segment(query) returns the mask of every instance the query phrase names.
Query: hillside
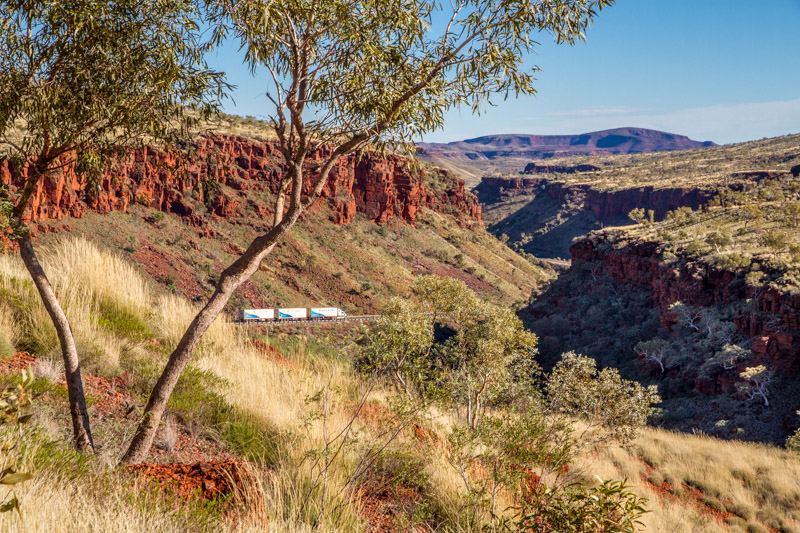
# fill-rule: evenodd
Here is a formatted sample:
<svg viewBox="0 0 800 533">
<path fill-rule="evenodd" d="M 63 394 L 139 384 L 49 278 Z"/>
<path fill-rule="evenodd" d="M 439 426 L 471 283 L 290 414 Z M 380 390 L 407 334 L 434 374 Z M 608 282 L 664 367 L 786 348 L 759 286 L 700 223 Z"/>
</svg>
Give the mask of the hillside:
<svg viewBox="0 0 800 533">
<path fill-rule="evenodd" d="M 486 296 L 506 304 L 522 301 L 550 276 L 550 271 L 508 249 L 483 229 L 479 204 L 456 178 L 435 169 L 422 176 L 411 172 L 403 159 L 391 155 L 384 160 L 368 154 L 358 161 L 349 158 L 333 174 L 318 207 L 304 218 L 259 271 L 238 293 L 230 307 L 323 304 L 342 307 L 352 313 L 377 312 L 388 295 L 405 294 L 413 275 L 433 273 L 456 276 Z M 67 167 L 58 180 L 47 181 L 32 202 L 35 239 L 45 244 L 57 241 L 65 232 L 81 235 L 129 258 L 154 280 L 191 299 L 200 299 L 211 292 L 215 278 L 258 233 L 269 226 L 269 204 L 280 168 L 271 143 L 225 136 L 203 140 L 184 174 L 169 173 L 170 156 L 151 150 L 140 151 L 110 167 L 96 183 Z M 8 162 L 0 163 L 0 183 L 9 183 Z"/>
<path fill-rule="evenodd" d="M 723 195 L 721 205 L 702 211 L 679 210 L 667 221 L 590 235 L 572 247 L 573 268 L 556 279 L 553 270 L 527 254 L 517 254 L 483 229 L 480 205 L 454 176 L 431 168 L 416 174 L 400 158 L 368 155 L 340 166 L 318 207 L 307 215 L 228 306 L 337 304 L 351 313 L 380 311 L 391 295 L 409 296 L 415 276 L 432 273 L 460 280 L 483 299 L 508 307 L 534 297 L 520 315 L 539 337 L 536 359 L 548 373 L 563 351 L 578 350 L 634 380 L 658 386 L 664 401 L 650 417 L 650 424 L 681 431 L 703 431 L 712 437 L 647 428 L 625 448 L 609 442 L 580 451 L 558 472 L 590 487 L 597 479 L 627 479 L 651 512 L 642 517 L 648 532 L 800 531 L 800 494 L 793 481 L 800 473 L 799 456 L 769 445 L 724 440 L 781 443 L 798 425 L 793 331 L 800 315 L 791 310 L 792 279 L 799 279 L 783 250 L 781 258 L 758 237 L 771 230 L 792 232 L 783 216 L 797 192 L 789 171 L 757 180 L 744 194 Z M 38 476 L 18 491 L 31 531 L 60 529 L 52 508 L 70 505 L 76 527 L 113 530 L 122 520 L 127 531 L 310 531 L 320 498 L 307 484 L 330 474 L 329 511 L 318 528 L 330 531 L 477 531 L 462 482 L 465 475 L 482 487 L 487 475 L 482 454 L 466 474 L 454 459 L 450 430 L 464 422 L 459 412 L 420 412 L 389 441 L 381 458 L 361 470 L 365 456 L 382 445 L 404 407 L 386 382 L 367 382 L 356 368 L 359 330 L 330 328 L 238 328 L 223 319 L 216 323 L 179 386 L 148 463 L 123 471 L 75 457 L 68 449 L 68 425 L 55 336 L 15 254 L 0 254 L 0 380 L 16 384 L 12 374 L 29 365 L 37 371 L 36 437 L 27 444 L 21 461 Z M 201 159 L 179 178 L 169 175 L 165 154 L 147 151 L 115 165 L 96 185 L 70 170 L 38 191 L 33 212 L 36 243 L 74 322 L 100 451 L 112 465 L 164 360 L 202 298 L 212 290 L 218 274 L 269 220 L 265 205 L 276 173 L 269 143 L 226 137 L 204 141 Z M 736 371 L 763 362 L 778 372 L 769 387 L 770 406 L 746 399 L 737 387 Z M 713 309 L 715 337 L 691 329 L 668 308 L 676 298 L 697 309 Z M 752 353 L 733 370 L 712 362 L 722 339 Z M 669 345 L 664 372 L 633 350 L 640 343 L 660 339 Z M 719 252 L 706 240 L 710 223 L 752 244 Z M 322 472 L 310 460 L 331 454 L 329 435 L 348 430 L 342 456 Z M 526 487 L 557 482 L 545 456 L 536 471 L 523 470 Z M 734 252 L 746 253 L 767 277 L 748 276 Z M 741 218 L 746 205 L 756 203 L 765 214 L 760 225 Z M 518 494 L 500 492 L 504 513 L 512 513 Z M 722 256 L 732 256 L 733 274 L 715 270 Z M 654 251 L 668 234 L 675 244 L 666 255 Z M 16 527 L 14 515 L 0 514 L 0 527 Z"/>
<path fill-rule="evenodd" d="M 487 136 L 448 143 L 419 143 L 418 154 L 421 160 L 429 161 L 454 172 L 465 180 L 469 186 L 475 186 L 481 176 L 499 172 L 522 172 L 531 159 L 546 159 L 581 156 L 640 153 L 645 152 L 677 150 L 714 146 L 710 141 L 698 142 L 681 135 L 640 128 L 627 127 L 573 135 L 534 135 L 512 134 Z"/>
<path fill-rule="evenodd" d="M 800 348 L 800 229 L 800 198 L 797 178 L 788 172 L 746 183 L 740 191 L 725 189 L 700 211 L 685 207 L 668 213 L 665 220 L 594 232 L 577 240 L 570 249 L 573 267 L 522 315 L 542 339 L 542 356 L 553 358 L 567 348 L 596 355 L 603 364 L 619 367 L 629 378 L 658 385 L 664 399 L 662 414 L 656 423 L 685 431 L 700 430 L 720 437 L 780 443 L 800 426 L 797 352 Z M 763 367 L 763 372 L 752 379 L 742 375 L 749 368 Z M 768 393 L 753 396 L 753 384 L 763 383 Z"/>
<path fill-rule="evenodd" d="M 740 189 L 754 186 L 765 179 L 791 175 L 791 171 L 800 161 L 800 134 L 731 145 L 679 151 L 624 155 L 578 157 L 549 160 L 545 163 L 533 163 L 528 168 L 530 174 L 522 176 L 485 177 L 475 189 L 482 204 L 484 217 L 490 231 L 497 235 L 506 234 L 514 246 L 540 257 L 566 257 L 573 238 L 602 227 L 629 223 L 628 214 L 634 207 L 652 211 L 656 220 L 662 220 L 667 212 L 683 206 L 697 208 L 708 201 L 721 189 Z"/>
<path fill-rule="evenodd" d="M 36 355 L 18 354 L 0 359 L 0 383 L 16 383 L 12 374 L 29 365 L 37 372 L 34 431 L 27 433 L 19 467 L 35 473 L 34 479 L 15 487 L 25 521 L 13 513 L 0 513 L 0 530 L 17 531 L 239 532 L 246 531 L 310 531 L 319 508 L 319 492 L 305 492 L 316 474 L 307 461 L 325 450 L 325 429 L 334 433 L 354 424 L 358 434 L 343 451 L 347 458 L 331 460 L 329 503 L 339 513 L 327 513 L 318 528 L 327 531 L 407 531 L 411 526 L 434 531 L 470 531 L 467 497 L 449 451 L 438 439 L 457 421 L 438 413 L 407 426 L 387 448 L 386 455 L 355 479 L 351 470 L 371 443 L 382 443 L 393 417 L 387 389 L 371 391 L 352 370 L 349 358 L 354 346 L 345 335 L 301 335 L 238 329 L 226 321 L 216 322 L 178 388 L 148 464 L 127 471 L 113 468 L 118 449 L 137 421 L 137 411 L 168 351 L 196 309 L 187 299 L 152 284 L 132 263 L 79 239 L 70 238 L 43 254 L 57 288 L 72 297 L 65 300 L 81 350 L 100 461 L 69 451 L 68 421 L 54 335 L 17 257 L 0 254 L 0 331 Z M 629 447 L 605 446 L 577 458 L 568 469 L 582 481 L 627 478 L 651 511 L 642 518 L 648 532 L 674 532 L 799 531 L 797 477 L 800 473 L 799 456 L 771 447 L 647 429 Z M 363 412 L 354 419 L 353 404 L 361 394 L 369 394 Z M 314 400 L 327 391 L 331 395 L 330 416 Z M 348 481 L 358 483 L 355 495 L 346 491 Z"/>
</svg>

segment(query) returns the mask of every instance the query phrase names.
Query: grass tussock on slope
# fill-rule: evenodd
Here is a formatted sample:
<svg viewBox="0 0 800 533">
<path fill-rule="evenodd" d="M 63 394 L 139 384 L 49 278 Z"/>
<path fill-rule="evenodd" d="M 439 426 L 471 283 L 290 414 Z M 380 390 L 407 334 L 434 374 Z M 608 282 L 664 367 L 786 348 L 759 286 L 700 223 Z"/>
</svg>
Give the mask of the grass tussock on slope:
<svg viewBox="0 0 800 533">
<path fill-rule="evenodd" d="M 167 499 L 159 491 L 112 468 L 122 442 L 132 429 L 136 419 L 111 420 L 90 401 L 90 412 L 101 453 L 100 460 L 90 460 L 69 452 L 66 405 L 58 384 L 41 377 L 38 386 L 47 391 L 35 410 L 38 429 L 21 452 L 24 466 L 37 474 L 33 480 L 18 487 L 25 522 L 9 512 L 0 514 L 0 531 L 369 531 L 374 525 L 364 509 L 376 508 L 375 494 L 390 494 L 387 505 L 396 510 L 396 530 L 410 530 L 417 526 L 439 531 L 472 531 L 459 475 L 449 462 L 446 447 L 428 445 L 406 429 L 387 448 L 387 454 L 369 468 L 370 486 L 353 476 L 365 454 L 387 441 L 381 423 L 392 419 L 386 391 L 363 384 L 352 372 L 342 345 L 332 346 L 312 337 L 281 336 L 268 339 L 291 363 L 283 364 L 265 355 L 235 326 L 220 318 L 204 341 L 185 387 L 180 387 L 169 410 L 179 424 L 196 423 L 203 438 L 213 439 L 228 453 L 253 459 L 242 505 L 230 509 L 223 504 Z M 82 240 L 67 240 L 45 253 L 49 271 L 81 341 L 81 356 L 93 356 L 93 368 L 114 375 L 126 371 L 134 376 L 133 389 L 146 387 L 153 378 L 151 367 L 159 367 L 196 309 L 190 302 L 150 284 L 127 262 Z M 716 469 L 752 472 L 754 481 L 731 496 L 742 505 L 752 505 L 753 515 L 747 523 L 771 525 L 758 512 L 786 516 L 793 497 L 786 480 L 796 475 L 797 459 L 770 449 L 649 431 L 639 440 L 631 455 L 620 449 L 606 449 L 584 470 L 589 475 L 632 479 L 643 496 L 654 502 L 646 519 L 652 531 L 673 531 L 659 524 L 695 524 L 689 531 L 724 531 L 691 501 L 661 501 L 640 478 L 649 471 L 640 456 L 666 475 L 683 480 L 696 470 L 695 482 L 720 475 Z M 18 258 L 0 255 L 0 323 L 17 324 L 10 338 L 18 350 L 33 335 L 38 335 L 35 354 L 43 358 L 57 358 L 57 350 Z M 331 456 L 331 438 L 349 427 L 354 428 L 342 452 L 324 470 L 314 459 Z M 434 431 L 445 432 L 453 420 L 433 412 L 425 423 Z M 713 486 L 724 495 L 738 478 L 732 473 Z M 352 418 L 354 407 L 365 397 L 368 416 Z M 513 501 L 501 493 L 502 505 Z M 784 531 L 792 531 L 792 522 L 786 521 Z M 231 424 L 219 424 L 219 415 Z"/>
<path fill-rule="evenodd" d="M 424 209 L 420 211 L 418 226 L 414 227 L 396 219 L 380 226 L 360 216 L 346 227 L 330 224 L 328 207 L 322 206 L 304 218 L 264 262 L 262 268 L 234 296 L 229 308 L 252 307 L 329 305 L 344 308 L 350 315 L 377 312 L 388 298 L 395 295 L 407 296 L 415 275 L 431 273 L 455 277 L 464 281 L 474 290 L 491 301 L 508 305 L 526 300 L 554 275 L 550 267 L 530 257 L 517 254 L 478 225 L 460 226 L 454 217 Z M 253 226 L 261 223 L 256 214 L 244 221 L 210 217 L 208 222 L 220 235 L 215 238 L 199 237 L 197 229 L 183 223 L 179 217 L 170 216 L 133 204 L 127 213 L 114 212 L 106 215 L 88 214 L 81 219 L 43 222 L 41 226 L 57 229 L 69 226 L 71 234 L 77 234 L 102 247 L 116 252 L 171 292 L 199 301 L 212 291 L 219 273 L 237 257 L 237 252 L 245 249 L 259 230 Z M 42 245 L 53 245 L 62 233 L 40 235 Z"/>
<path fill-rule="evenodd" d="M 647 532 L 708 532 L 743 531 L 752 532 L 771 531 L 800 532 L 800 488 L 796 482 L 800 477 L 800 455 L 771 446 L 731 441 L 725 442 L 709 437 L 647 428 L 628 451 L 618 448 L 607 448 L 591 462 L 600 477 L 626 478 L 632 481 L 639 493 L 648 496 L 650 513 L 643 518 Z"/>
</svg>

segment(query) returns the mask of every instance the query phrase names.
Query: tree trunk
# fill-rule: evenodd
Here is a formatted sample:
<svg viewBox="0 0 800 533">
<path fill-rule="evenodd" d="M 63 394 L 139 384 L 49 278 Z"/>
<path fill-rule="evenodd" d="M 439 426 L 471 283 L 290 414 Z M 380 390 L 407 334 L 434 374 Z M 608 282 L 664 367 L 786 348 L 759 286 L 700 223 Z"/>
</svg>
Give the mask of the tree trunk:
<svg viewBox="0 0 800 533">
<path fill-rule="evenodd" d="M 212 324 L 237 288 L 254 274 L 264 257 L 270 253 L 278 241 L 291 227 L 299 217 L 300 211 L 295 209 L 284 222 L 266 234 L 256 238 L 244 254 L 226 269 L 221 275 L 215 291 L 203 309 L 196 315 L 175 349 L 170 356 L 163 372 L 150 395 L 141 420 L 129 447 L 121 461 L 126 464 L 141 463 L 146 457 L 152 444 L 169 399 L 196 346 L 203 335 Z"/>
<path fill-rule="evenodd" d="M 65 376 L 68 392 L 70 410 L 73 426 L 75 444 L 78 450 L 85 452 L 94 453 L 94 446 L 91 434 L 90 425 L 81 378 L 80 365 L 75 343 L 68 320 L 43 269 L 36 256 L 29 233 L 23 226 L 19 243 L 21 256 L 57 332 L 62 352 L 65 369 Z"/>
</svg>

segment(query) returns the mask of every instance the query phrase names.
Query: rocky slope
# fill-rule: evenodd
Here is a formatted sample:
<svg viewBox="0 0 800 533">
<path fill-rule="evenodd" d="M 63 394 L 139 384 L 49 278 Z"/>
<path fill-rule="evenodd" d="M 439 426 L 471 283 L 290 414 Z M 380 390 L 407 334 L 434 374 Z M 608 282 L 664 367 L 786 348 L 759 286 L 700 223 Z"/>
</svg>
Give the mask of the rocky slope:
<svg viewBox="0 0 800 533">
<path fill-rule="evenodd" d="M 767 285 L 755 285 L 745 282 L 746 272 L 709 265 L 692 260 L 690 256 L 671 258 L 669 262 L 665 261 L 660 242 L 643 242 L 633 238 L 615 238 L 607 233 L 595 233 L 578 240 L 570 249 L 572 263 L 589 263 L 613 278 L 650 291 L 665 326 L 672 327 L 677 320 L 675 314 L 669 311 L 670 304 L 679 301 L 691 306 L 706 307 L 721 304 L 740 308 L 733 319 L 738 331 L 752 340 L 752 350 L 758 358 L 766 360 L 781 372 L 800 373 L 800 293 Z"/>
<path fill-rule="evenodd" d="M 343 160 L 332 173 L 321 200 L 304 217 L 249 282 L 240 289 L 229 308 L 326 304 L 345 308 L 350 313 L 376 312 L 390 295 L 406 294 L 414 275 L 432 273 L 457 277 L 490 299 L 508 304 L 523 300 L 550 275 L 550 271 L 513 252 L 483 229 L 480 204 L 458 179 L 436 168 L 421 174 L 411 172 L 407 161 L 392 154 L 383 158 L 369 153 Z M 218 275 L 260 233 L 271 227 L 271 203 L 282 169 L 274 144 L 227 136 L 200 140 L 195 157 L 177 171 L 174 157 L 148 148 L 113 163 L 98 180 L 80 175 L 71 166 L 41 185 L 35 195 L 30 216 L 35 237 L 44 247 L 68 233 L 81 235 L 128 258 L 157 283 L 192 300 L 200 300 L 211 292 Z M 0 163 L 0 179 L 14 191 L 17 184 L 10 183 L 10 162 Z"/>
<path fill-rule="evenodd" d="M 800 291 L 789 283 L 797 279 L 794 264 L 771 261 L 764 255 L 757 260 L 732 262 L 725 255 L 708 258 L 688 246 L 667 243 L 635 229 L 596 231 L 579 239 L 570 247 L 571 267 L 520 315 L 541 340 L 540 349 L 545 366 L 554 363 L 562 352 L 575 350 L 597 358 L 601 365 L 619 368 L 626 378 L 657 385 L 664 401 L 652 422 L 668 428 L 689 431 L 699 430 L 717 437 L 780 443 L 800 425 L 796 411 L 800 403 L 800 389 L 796 379 L 800 371 Z M 751 398 L 743 387 L 749 382 L 740 375 L 747 369 L 763 365 L 771 375 L 766 390 L 769 404 L 761 397 Z M 718 231 L 721 225 L 718 209 L 695 216 L 711 222 Z M 673 307 L 679 301 L 685 308 Z"/>
</svg>

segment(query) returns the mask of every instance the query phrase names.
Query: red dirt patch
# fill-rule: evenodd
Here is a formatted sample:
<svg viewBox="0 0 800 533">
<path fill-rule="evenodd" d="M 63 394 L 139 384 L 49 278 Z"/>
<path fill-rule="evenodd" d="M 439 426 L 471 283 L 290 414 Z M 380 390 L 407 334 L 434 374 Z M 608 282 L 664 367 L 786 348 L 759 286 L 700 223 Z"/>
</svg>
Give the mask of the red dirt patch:
<svg viewBox="0 0 800 533">
<path fill-rule="evenodd" d="M 137 262 L 147 273 L 157 281 L 161 283 L 174 284 L 179 293 L 192 300 L 202 297 L 207 293 L 200 284 L 194 272 L 179 259 L 152 245 L 144 244 L 132 256 L 133 260 Z"/>
<path fill-rule="evenodd" d="M 264 297 L 262 289 L 250 280 L 248 280 L 237 289 L 237 294 L 240 296 L 255 308 L 267 308 L 271 306 Z"/>
<path fill-rule="evenodd" d="M 128 470 L 134 473 L 157 481 L 164 490 L 171 490 L 183 497 L 190 498 L 199 495 L 202 499 L 207 500 L 231 495 L 236 487 L 242 489 L 245 476 L 244 471 L 240 463 L 233 461 L 217 461 L 213 462 L 201 462 L 188 464 L 176 463 L 167 464 L 149 463 L 143 463 L 129 466 Z"/>
<path fill-rule="evenodd" d="M 256 347 L 260 355 L 261 355 L 275 362 L 281 366 L 288 368 L 297 368 L 296 364 L 281 355 L 277 349 L 266 343 L 257 339 L 252 339 L 251 341 L 252 345 Z"/>
<path fill-rule="evenodd" d="M 401 530 L 396 523 L 397 519 L 407 515 L 412 508 L 420 502 L 421 496 L 418 491 L 413 488 L 403 486 L 377 482 L 368 482 L 359 487 L 359 497 L 361 513 L 367 520 L 369 524 L 367 531 L 371 533 L 393 533 Z M 405 531 L 428 531 L 425 526 L 417 526 L 409 530 L 403 529 Z"/>
<path fill-rule="evenodd" d="M 130 376 L 127 373 L 120 376 L 111 378 L 89 375 L 84 375 L 84 380 L 86 387 L 86 392 L 94 396 L 95 400 L 93 404 L 94 409 L 107 413 L 119 411 L 124 405 L 128 405 L 132 403 L 132 398 L 126 389 L 129 383 Z"/>
<path fill-rule="evenodd" d="M 725 525 L 727 518 L 738 516 L 736 514 L 726 511 L 721 511 L 708 506 L 703 500 L 704 495 L 701 491 L 686 484 L 682 484 L 682 489 L 687 492 L 687 497 L 682 497 L 673 493 L 674 488 L 673 485 L 665 481 L 660 486 L 654 484 L 647 480 L 647 476 L 643 474 L 640 476 L 644 484 L 661 498 L 669 500 L 677 503 L 694 505 L 703 513 L 712 517 L 720 524 Z M 650 471 L 654 470 L 651 466 Z"/>
<path fill-rule="evenodd" d="M 0 360 L 0 373 L 10 374 L 11 373 L 18 373 L 22 371 L 36 366 L 37 358 L 31 354 L 24 352 L 18 352 L 6 359 Z"/>
</svg>

